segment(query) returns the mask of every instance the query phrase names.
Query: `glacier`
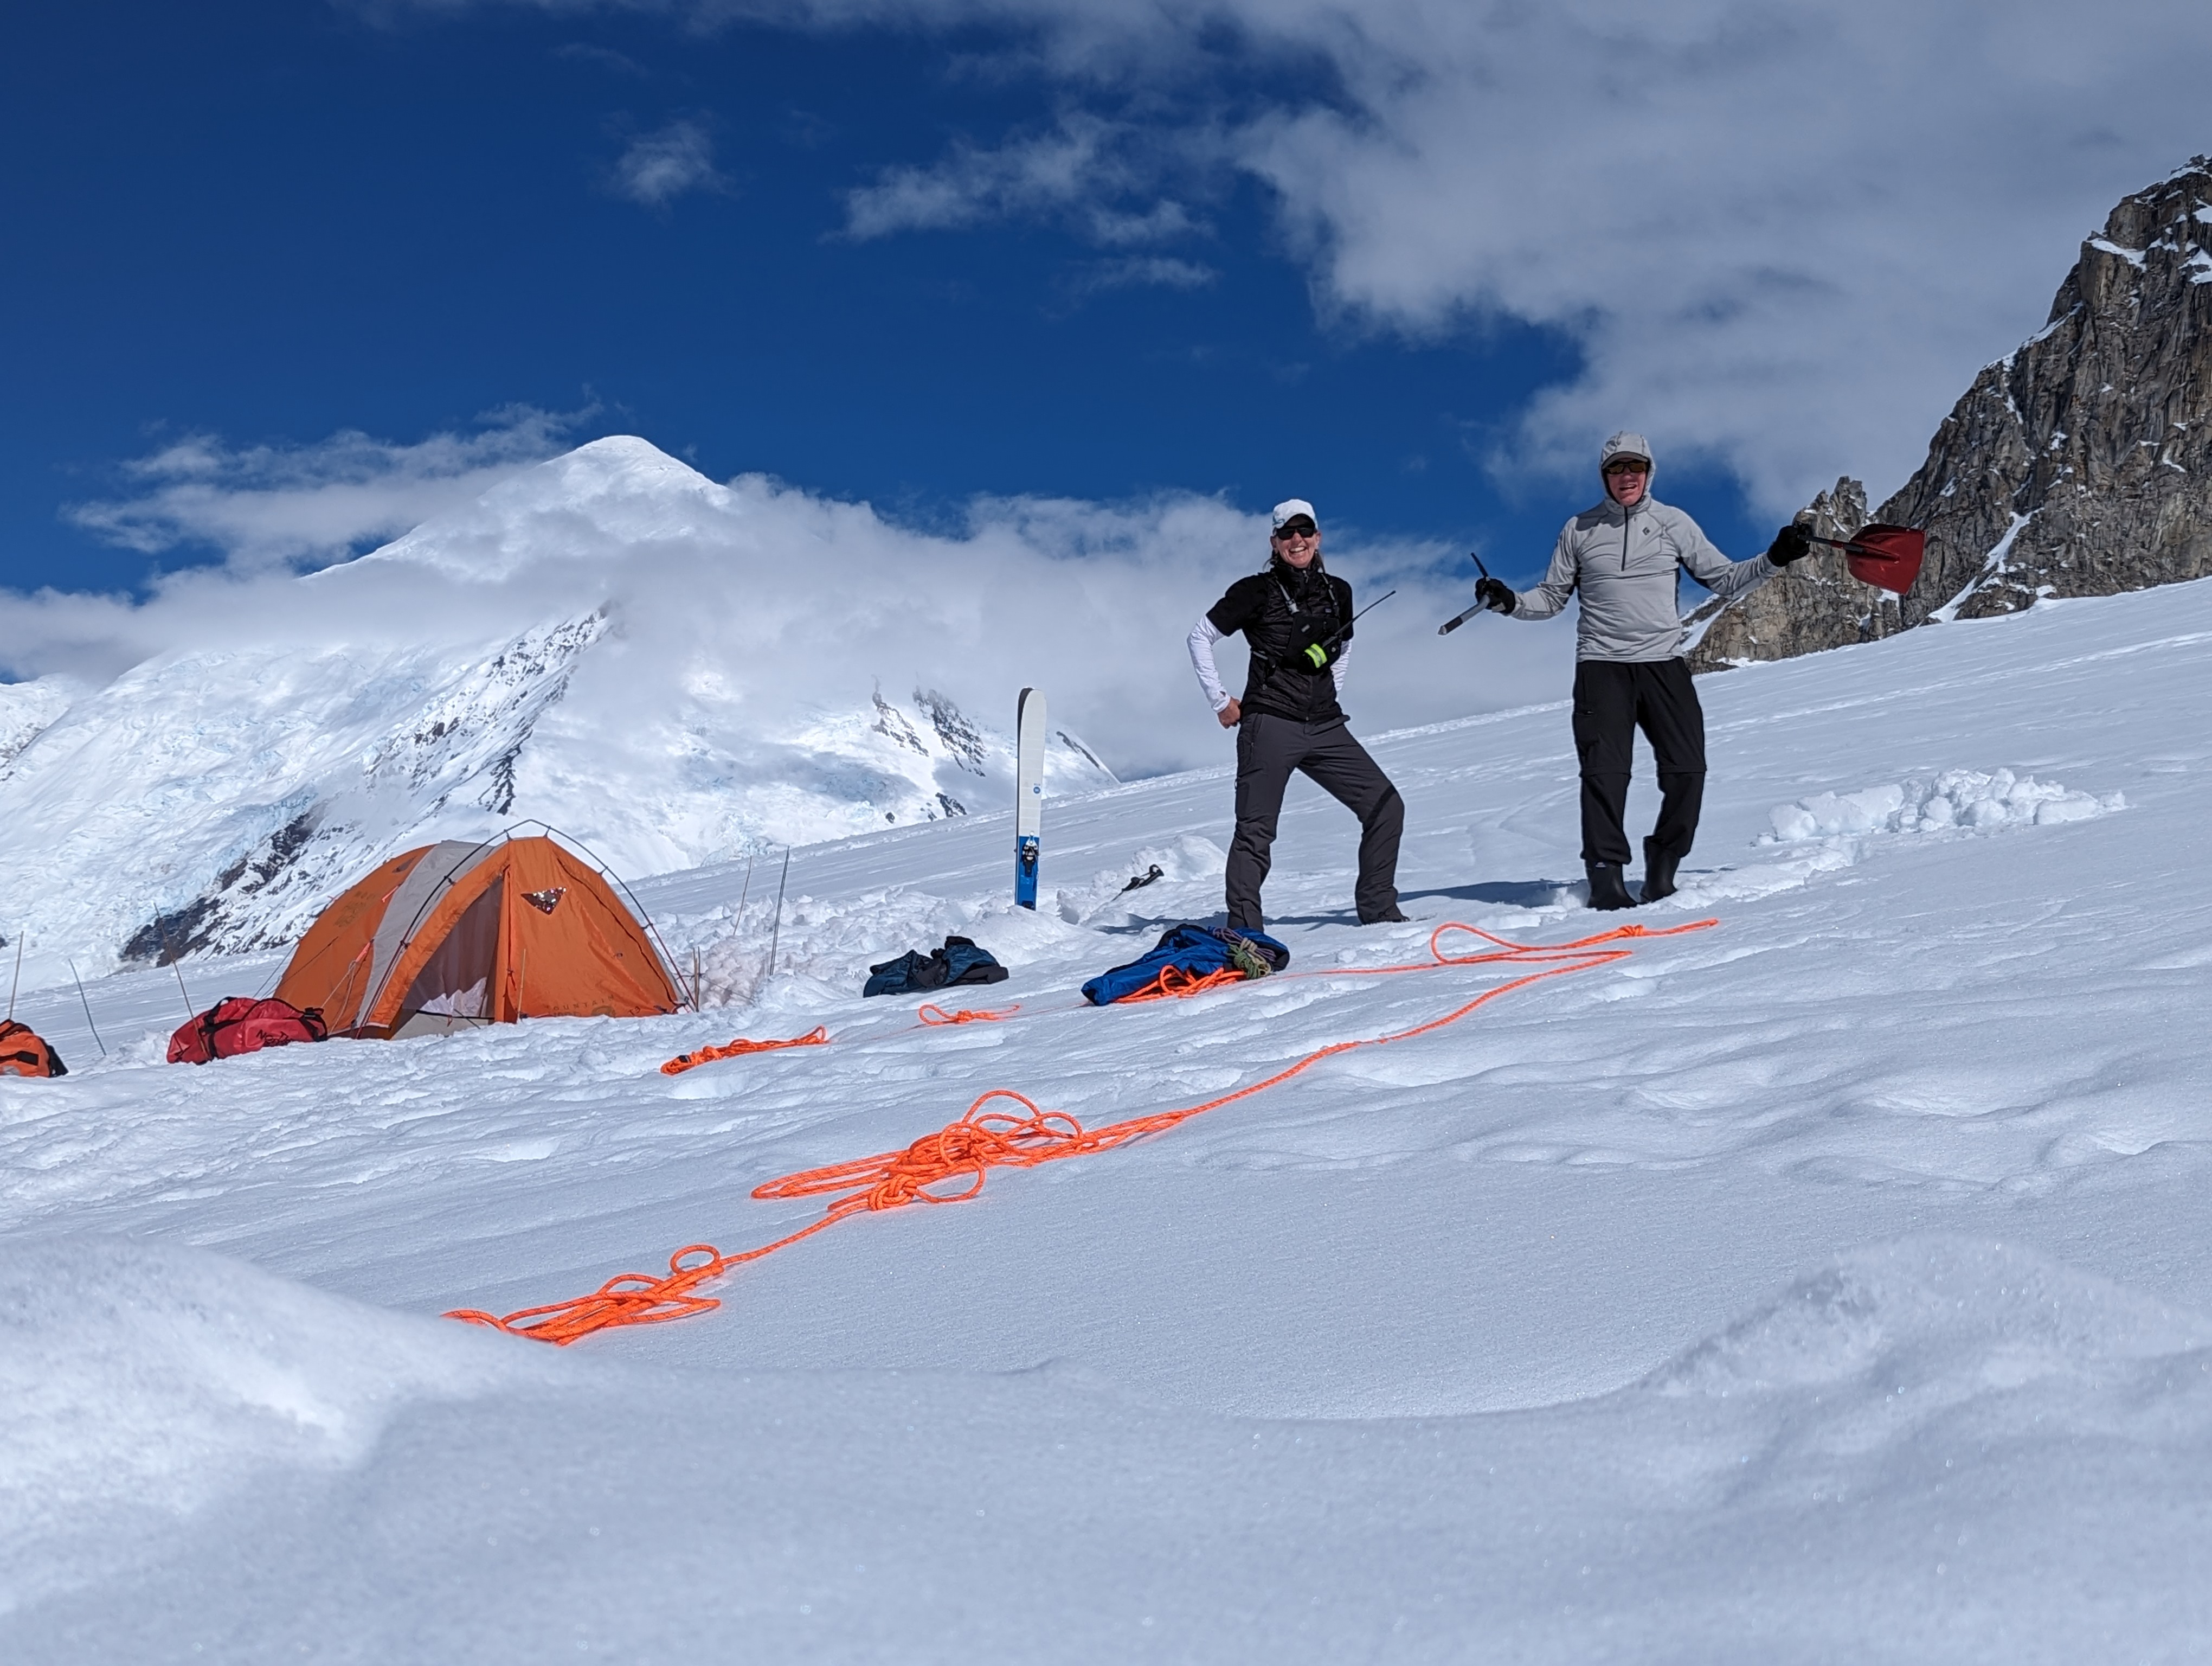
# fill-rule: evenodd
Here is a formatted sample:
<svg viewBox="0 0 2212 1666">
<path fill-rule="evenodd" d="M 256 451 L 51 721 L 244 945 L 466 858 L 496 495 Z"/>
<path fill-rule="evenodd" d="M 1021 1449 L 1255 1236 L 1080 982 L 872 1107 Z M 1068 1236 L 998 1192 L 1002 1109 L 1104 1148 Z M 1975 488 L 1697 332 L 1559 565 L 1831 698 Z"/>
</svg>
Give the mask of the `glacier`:
<svg viewBox="0 0 2212 1666">
<path fill-rule="evenodd" d="M 288 1048 L 193 1069 L 159 1061 L 185 1002 L 167 967 L 88 980 L 97 1043 L 70 986 L 26 992 L 19 1010 L 70 1060 L 66 1080 L 0 1079 L 0 1652 L 13 1663 L 382 1660 L 1284 1661 L 2193 1661 L 2212 1651 L 2212 1237 L 2203 1231 L 2212 912 L 2193 868 L 2212 810 L 2212 748 L 2194 714 L 2212 662 L 2212 581 L 1959 623 L 1710 679 L 1707 818 L 1677 896 L 1630 921 L 1718 925 L 1498 1000 L 1443 1031 L 1348 1054 L 1143 1143 L 1035 1170 L 998 1170 L 971 1202 L 859 1216 L 720 1280 L 716 1311 L 551 1349 L 438 1318 L 571 1297 L 692 1243 L 758 1246 L 818 1218 L 821 1200 L 753 1201 L 751 1188 L 789 1171 L 905 1147 L 1001 1087 L 1096 1125 L 1231 1092 L 1320 1046 L 1419 1024 L 1503 980 L 1506 968 L 1340 976 L 1413 961 L 1446 920 L 1551 944 L 1620 923 L 1583 904 L 1569 714 L 1562 701 L 1370 738 L 1408 802 L 1402 927 L 1354 924 L 1352 818 L 1304 781 L 1292 785 L 1267 900 L 1297 975 L 1137 1008 L 1088 1008 L 1079 985 L 1180 919 L 1215 914 L 1231 815 L 1228 737 L 1208 768 L 1054 793 L 1040 909 L 1012 905 L 1009 809 L 876 827 L 797 849 L 780 923 L 738 860 L 663 873 L 636 886 L 682 958 L 701 951 L 709 1005 L 664 1019 L 546 1019 L 453 1037 Z M 859 998 L 867 964 L 956 929 L 995 952 L 1012 977 L 951 1004 L 1014 1010 L 1000 1022 L 930 1027 L 914 1000 Z M 282 962 L 277 948 L 185 962 L 195 1000 L 252 990 Z M 793 1037 L 821 1024 L 830 1043 L 661 1074 L 661 1061 L 707 1043 Z"/>
</svg>

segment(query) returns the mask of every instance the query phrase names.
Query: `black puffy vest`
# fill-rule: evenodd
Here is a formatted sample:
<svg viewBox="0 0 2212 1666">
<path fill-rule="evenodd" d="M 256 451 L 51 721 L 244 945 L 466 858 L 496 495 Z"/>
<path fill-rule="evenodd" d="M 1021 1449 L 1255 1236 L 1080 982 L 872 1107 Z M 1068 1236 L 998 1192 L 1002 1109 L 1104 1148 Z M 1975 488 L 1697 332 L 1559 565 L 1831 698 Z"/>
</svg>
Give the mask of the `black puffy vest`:
<svg viewBox="0 0 2212 1666">
<path fill-rule="evenodd" d="M 1342 717 L 1328 662 L 1316 668 L 1304 653 L 1309 644 L 1338 632 L 1349 620 L 1349 585 L 1328 575 L 1319 556 L 1303 572 L 1272 556 L 1266 574 L 1261 616 L 1244 629 L 1251 658 L 1242 708 L 1310 722 Z M 1341 640 L 1332 647 L 1329 661 L 1342 652 Z"/>
</svg>

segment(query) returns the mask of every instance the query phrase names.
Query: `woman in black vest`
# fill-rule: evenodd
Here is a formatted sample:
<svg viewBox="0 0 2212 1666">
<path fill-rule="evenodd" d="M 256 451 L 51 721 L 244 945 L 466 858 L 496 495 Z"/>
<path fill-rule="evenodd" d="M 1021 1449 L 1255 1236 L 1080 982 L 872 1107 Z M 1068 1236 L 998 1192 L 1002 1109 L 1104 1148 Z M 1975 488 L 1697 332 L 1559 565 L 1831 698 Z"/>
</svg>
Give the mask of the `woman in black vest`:
<svg viewBox="0 0 2212 1666">
<path fill-rule="evenodd" d="M 1327 572 L 1321 557 L 1321 537 L 1310 503 L 1293 498 L 1275 506 L 1270 562 L 1263 572 L 1237 581 L 1192 629 L 1188 642 L 1200 684 L 1222 725 L 1237 730 L 1236 830 L 1225 874 L 1228 923 L 1236 928 L 1263 929 L 1261 898 L 1288 776 L 1300 770 L 1357 815 L 1363 829 L 1355 899 L 1362 924 L 1402 921 L 1394 879 L 1404 816 L 1402 798 L 1350 731 L 1339 702 L 1354 610 L 1350 584 Z M 1250 670 L 1241 701 L 1221 688 L 1212 643 L 1242 630 L 1250 650 Z"/>
</svg>

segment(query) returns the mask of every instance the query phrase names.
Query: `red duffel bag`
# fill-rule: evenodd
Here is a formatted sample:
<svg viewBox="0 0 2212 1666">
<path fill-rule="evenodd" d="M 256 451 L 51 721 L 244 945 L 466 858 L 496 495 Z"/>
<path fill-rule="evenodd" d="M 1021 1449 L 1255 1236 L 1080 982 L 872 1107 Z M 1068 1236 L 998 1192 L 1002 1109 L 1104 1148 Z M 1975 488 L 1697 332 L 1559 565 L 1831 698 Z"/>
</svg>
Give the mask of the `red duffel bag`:
<svg viewBox="0 0 2212 1666">
<path fill-rule="evenodd" d="M 167 1054 L 168 1062 L 205 1063 L 216 1057 L 226 1057 L 295 1043 L 325 1040 L 328 1032 L 320 1008 L 299 1009 L 281 1000 L 228 996 L 177 1030 L 173 1036 Z"/>
</svg>

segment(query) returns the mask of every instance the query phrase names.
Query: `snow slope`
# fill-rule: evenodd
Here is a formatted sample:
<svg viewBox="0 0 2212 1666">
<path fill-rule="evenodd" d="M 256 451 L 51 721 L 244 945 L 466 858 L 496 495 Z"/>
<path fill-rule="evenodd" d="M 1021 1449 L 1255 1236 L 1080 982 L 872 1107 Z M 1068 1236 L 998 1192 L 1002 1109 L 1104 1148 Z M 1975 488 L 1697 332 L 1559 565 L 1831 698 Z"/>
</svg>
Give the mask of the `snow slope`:
<svg viewBox="0 0 2212 1666">
<path fill-rule="evenodd" d="M 1415 1025 L 1504 980 L 1495 967 L 1358 979 L 1328 973 L 1416 958 L 1437 920 L 1553 942 L 1613 923 L 1581 908 L 1564 705 L 1405 732 L 1373 745 L 1408 800 L 1404 927 L 1352 926 L 1349 818 L 1296 787 L 1267 897 L 1303 976 L 1141 1008 L 1087 1009 L 1075 988 L 1176 919 L 1216 911 L 1230 787 L 1220 769 L 1054 799 L 1041 910 L 1010 908 L 1010 818 L 985 813 L 800 850 L 767 973 L 771 909 L 740 865 L 669 875 L 641 889 L 681 954 L 697 945 L 726 1007 L 652 1022 L 548 1021 L 454 1038 L 287 1049 L 189 1071 L 155 1061 L 180 1000 L 167 970 L 92 983 L 104 1060 L 66 987 L 23 1002 L 76 1073 L 0 1085 L 0 1639 L 11 1660 L 799 1660 L 2195 1661 L 2212 1649 L 2212 1237 L 2203 1231 L 2212 909 L 2195 869 L 2212 802 L 2197 695 L 2212 668 L 2212 582 L 1941 628 L 1705 680 L 1715 775 L 1683 895 L 1637 918 L 1719 926 L 1494 1002 L 1442 1031 L 1347 1055 L 1141 1145 L 1034 1170 L 997 1170 L 975 1201 L 860 1216 L 726 1278 L 717 1312 L 551 1350 L 432 1317 L 570 1296 L 690 1243 L 762 1244 L 817 1216 L 818 1202 L 753 1202 L 751 1187 L 787 1171 L 905 1146 L 1001 1085 L 1095 1123 L 1190 1104 L 1261 1078 L 1316 1047 Z M 953 1003 L 1021 1007 L 1006 1023 L 921 1028 L 913 1002 L 859 1000 L 866 964 L 953 929 L 981 939 L 1015 975 Z M 793 1035 L 820 1022 L 833 1043 L 659 1075 L 659 1061 L 707 1041 Z M 266 957 L 186 967 L 197 1000 L 266 980 Z"/>
</svg>

